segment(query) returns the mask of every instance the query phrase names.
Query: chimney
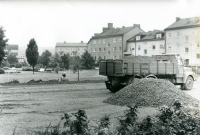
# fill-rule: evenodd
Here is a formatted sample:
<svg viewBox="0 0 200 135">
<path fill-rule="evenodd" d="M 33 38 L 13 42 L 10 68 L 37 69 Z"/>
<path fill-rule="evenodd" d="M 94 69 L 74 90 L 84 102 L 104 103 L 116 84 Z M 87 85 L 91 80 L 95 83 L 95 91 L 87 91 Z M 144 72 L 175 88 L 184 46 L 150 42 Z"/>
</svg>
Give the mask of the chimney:
<svg viewBox="0 0 200 135">
<path fill-rule="evenodd" d="M 108 28 L 112 29 L 113 27 L 113 23 L 108 23 Z"/>
<path fill-rule="evenodd" d="M 181 18 L 180 17 L 176 17 L 176 22 L 180 20 Z"/>
<path fill-rule="evenodd" d="M 125 26 L 122 26 L 122 28 L 125 28 Z"/>
<path fill-rule="evenodd" d="M 81 41 L 81 45 L 83 42 L 84 41 Z"/>
<path fill-rule="evenodd" d="M 64 43 L 66 43 L 65 40 Z"/>
<path fill-rule="evenodd" d="M 140 29 L 140 24 L 133 24 L 133 27 L 139 27 Z"/>
<path fill-rule="evenodd" d="M 190 21 L 190 18 L 186 18 L 186 23 L 187 25 Z"/>
</svg>

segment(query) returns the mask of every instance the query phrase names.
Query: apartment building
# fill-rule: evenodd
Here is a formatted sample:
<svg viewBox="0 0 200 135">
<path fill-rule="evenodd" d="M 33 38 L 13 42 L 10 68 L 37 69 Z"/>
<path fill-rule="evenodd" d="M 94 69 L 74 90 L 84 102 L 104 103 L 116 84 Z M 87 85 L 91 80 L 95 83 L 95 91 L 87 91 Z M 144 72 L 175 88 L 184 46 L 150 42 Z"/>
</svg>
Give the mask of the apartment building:
<svg viewBox="0 0 200 135">
<path fill-rule="evenodd" d="M 10 54 L 12 54 L 18 56 L 19 50 L 19 49 L 18 45 L 12 45 L 10 44 L 5 47 L 6 56 Z"/>
<path fill-rule="evenodd" d="M 94 57 L 96 61 L 100 58 L 103 59 L 117 59 L 123 57 L 121 56 L 129 55 L 127 45 L 126 43 L 128 39 L 129 39 L 140 32 L 143 32 L 142 28 L 141 30 L 139 24 L 134 24 L 133 26 L 129 27 L 115 28 L 113 27 L 113 23 L 108 23 L 108 27 L 107 28 L 103 28 L 103 32 L 99 34 L 95 34 L 89 41 L 87 45 L 88 45 L 88 52 Z"/>
<path fill-rule="evenodd" d="M 166 44 L 166 53 L 176 53 L 178 54 L 184 59 L 185 63 L 185 64 L 192 65 L 200 65 L 200 17 L 196 17 L 180 19 L 182 18 L 178 17 L 177 17 L 175 22 L 168 27 L 164 30 L 165 32 L 166 38 L 165 36 Z"/>
<path fill-rule="evenodd" d="M 68 53 L 71 55 L 69 56 L 73 56 L 77 55 L 81 56 L 87 49 L 87 45 L 85 42 L 84 44 L 82 40 L 80 43 L 67 43 L 65 42 L 61 43 L 57 43 L 55 48 L 55 52 L 59 54 L 61 56 Z"/>
<path fill-rule="evenodd" d="M 151 56 L 157 54 L 161 54 L 165 53 L 165 35 L 164 31 L 158 30 L 153 30 L 155 31 L 141 32 L 137 34 L 127 41 L 128 52 L 133 55 L 136 56 Z"/>
</svg>

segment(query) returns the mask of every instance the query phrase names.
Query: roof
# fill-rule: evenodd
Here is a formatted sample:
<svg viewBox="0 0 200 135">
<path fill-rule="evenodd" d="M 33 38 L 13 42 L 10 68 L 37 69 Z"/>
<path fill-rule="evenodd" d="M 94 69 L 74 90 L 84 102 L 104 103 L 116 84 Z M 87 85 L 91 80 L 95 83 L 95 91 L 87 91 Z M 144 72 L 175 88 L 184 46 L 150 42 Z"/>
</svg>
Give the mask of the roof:
<svg viewBox="0 0 200 135">
<path fill-rule="evenodd" d="M 140 27 L 138 26 L 133 26 L 131 27 L 116 28 L 113 28 L 107 31 L 101 33 L 97 35 L 92 37 L 93 38 L 100 38 L 105 37 L 118 36 L 123 35 L 128 32 L 132 30 L 137 27 Z"/>
<path fill-rule="evenodd" d="M 8 50 L 18 50 L 18 45 L 7 45 L 6 48 Z"/>
<path fill-rule="evenodd" d="M 87 47 L 87 44 L 85 43 L 56 43 L 56 47 Z"/>
<path fill-rule="evenodd" d="M 164 31 L 160 30 L 155 30 L 153 31 L 145 32 L 141 32 L 136 35 L 128 40 L 128 42 L 139 42 L 143 41 L 156 40 L 164 40 L 164 36 L 158 39 L 156 39 L 156 34 L 164 34 Z M 140 40 L 136 41 L 136 36 L 141 36 Z"/>
<path fill-rule="evenodd" d="M 191 18 L 185 18 L 183 19 L 177 18 L 178 20 L 166 28 L 165 30 L 181 29 L 184 28 L 199 27 L 200 27 L 200 17 L 193 17 Z"/>
</svg>

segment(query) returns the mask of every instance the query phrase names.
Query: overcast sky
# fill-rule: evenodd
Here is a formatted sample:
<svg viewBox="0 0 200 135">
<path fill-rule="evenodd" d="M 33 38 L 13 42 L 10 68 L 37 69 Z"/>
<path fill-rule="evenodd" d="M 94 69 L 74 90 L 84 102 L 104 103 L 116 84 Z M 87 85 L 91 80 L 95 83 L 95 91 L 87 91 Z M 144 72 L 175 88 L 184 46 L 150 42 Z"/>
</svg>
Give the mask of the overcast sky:
<svg viewBox="0 0 200 135">
<path fill-rule="evenodd" d="M 163 30 L 174 22 L 176 17 L 186 18 L 200 16 L 200 0 L 78 0 L 9 0 L 0 0 L 0 24 L 6 31 L 6 36 L 9 40 L 8 44 L 15 44 L 19 45 L 20 54 L 25 54 L 25 50 L 31 38 L 35 38 L 39 48 L 40 53 L 46 49 L 50 49 L 55 48 L 56 43 L 61 42 L 82 42 L 80 41 L 88 42 L 91 37 L 96 33 L 102 33 L 102 27 L 107 27 L 107 23 L 113 23 L 113 27 L 131 26 L 134 24 L 140 24 L 142 29 L 145 31 L 155 30 L 153 29 Z"/>
</svg>

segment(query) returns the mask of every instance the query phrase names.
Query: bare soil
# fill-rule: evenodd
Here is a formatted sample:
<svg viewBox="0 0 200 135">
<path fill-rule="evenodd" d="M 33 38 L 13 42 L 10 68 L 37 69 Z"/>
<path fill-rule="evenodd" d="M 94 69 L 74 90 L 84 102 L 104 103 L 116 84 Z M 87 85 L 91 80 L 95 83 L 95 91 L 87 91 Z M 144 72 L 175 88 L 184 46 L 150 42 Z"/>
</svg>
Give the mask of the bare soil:
<svg viewBox="0 0 200 135">
<path fill-rule="evenodd" d="M 123 116 L 124 112 L 128 107 L 123 107 L 111 105 L 102 102 L 107 98 L 114 94 L 110 93 L 105 87 L 105 83 L 85 83 L 83 84 L 71 84 L 49 85 L 30 85 L 4 86 L 0 87 L 0 108 L 3 110 L 0 114 L 0 135 L 8 135 L 12 134 L 16 125 L 16 132 L 22 135 L 29 131 L 40 130 L 44 130 L 49 124 L 51 121 L 51 125 L 56 125 L 60 122 L 60 118 L 65 112 L 70 114 L 71 113 L 76 112 L 80 109 L 84 109 L 88 117 L 91 121 L 99 120 L 102 116 L 106 115 L 110 115 L 112 120 L 116 120 L 116 117 Z M 140 118 L 146 117 L 148 115 L 153 115 L 157 113 L 157 110 L 154 108 L 140 108 Z"/>
</svg>

